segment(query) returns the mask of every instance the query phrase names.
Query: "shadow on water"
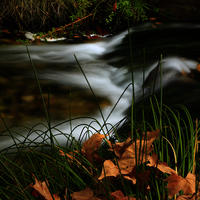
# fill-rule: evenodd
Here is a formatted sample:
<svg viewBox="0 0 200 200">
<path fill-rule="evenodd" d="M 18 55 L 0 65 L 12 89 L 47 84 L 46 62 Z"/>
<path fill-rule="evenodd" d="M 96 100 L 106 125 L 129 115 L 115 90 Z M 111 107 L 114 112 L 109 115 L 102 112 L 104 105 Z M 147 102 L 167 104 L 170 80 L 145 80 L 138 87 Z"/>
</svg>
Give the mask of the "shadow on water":
<svg viewBox="0 0 200 200">
<path fill-rule="evenodd" d="M 49 103 L 50 118 L 53 125 L 73 117 L 85 116 L 94 117 L 102 125 L 103 121 L 88 85 L 74 58 L 75 54 L 89 81 L 93 89 L 104 116 L 108 123 L 114 124 L 130 113 L 130 109 L 132 94 L 132 90 L 130 86 L 122 97 L 111 115 L 109 115 L 112 109 L 125 89 L 131 82 L 130 47 L 129 38 L 126 31 L 114 37 L 105 39 L 99 42 L 79 44 L 69 44 L 66 42 L 62 44 L 29 45 L 30 54 L 35 66 L 47 106 Z M 200 25 L 178 24 L 172 24 L 158 25 L 155 23 L 147 23 L 131 29 L 131 42 L 133 53 L 133 62 L 134 84 L 137 105 L 142 101 L 143 95 L 146 97 L 153 92 L 159 96 L 160 88 L 159 70 L 161 65 L 160 61 L 160 55 L 163 54 L 162 66 L 163 70 L 163 103 L 171 105 L 179 103 L 187 107 L 194 118 L 199 117 L 200 83 L 199 67 L 198 63 L 200 55 L 200 41 L 199 37 L 200 33 Z M 16 124 L 24 124 L 28 126 L 32 126 L 39 122 L 45 122 L 45 116 L 41 98 L 25 47 L 20 45 L 18 46 L 0 46 L 0 68 L 1 72 L 0 77 L 0 112 L 9 126 Z M 73 123 L 73 127 L 81 123 L 90 123 L 91 119 L 80 119 Z M 64 124 L 60 126 L 66 133 L 70 132 L 69 125 Z M 0 123 L 1 129 L 5 129 L 3 123 Z M 81 133 L 78 129 L 76 137 Z M 143 72 L 143 67 L 145 67 L 145 75 Z M 97 130 L 102 126 L 98 125 Z"/>
</svg>

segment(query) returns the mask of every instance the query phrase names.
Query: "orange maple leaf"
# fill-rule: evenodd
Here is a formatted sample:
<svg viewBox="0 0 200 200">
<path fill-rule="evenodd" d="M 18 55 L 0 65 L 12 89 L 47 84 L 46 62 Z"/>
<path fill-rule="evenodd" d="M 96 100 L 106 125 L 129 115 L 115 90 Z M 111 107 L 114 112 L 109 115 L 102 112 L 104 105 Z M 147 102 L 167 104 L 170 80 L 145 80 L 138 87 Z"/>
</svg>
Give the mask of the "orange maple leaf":
<svg viewBox="0 0 200 200">
<path fill-rule="evenodd" d="M 41 198 L 45 200 L 53 200 L 53 198 L 54 196 L 54 200 L 60 200 L 60 197 L 57 196 L 57 194 L 53 194 L 53 197 L 52 196 L 49 190 L 47 184 L 49 183 L 46 181 L 42 182 L 38 181 L 35 175 L 33 173 L 32 175 L 35 179 L 35 185 L 31 185 L 31 188 L 32 186 L 35 190 L 37 195 Z M 47 183 L 46 185 L 46 183 L 47 182 Z"/>
<path fill-rule="evenodd" d="M 176 171 L 169 167 L 167 163 L 163 162 L 159 162 L 158 159 L 157 155 L 156 155 L 154 151 L 153 153 L 148 159 L 150 163 L 147 164 L 147 166 L 154 167 L 158 168 L 161 172 L 171 174 L 176 174 Z"/>
<path fill-rule="evenodd" d="M 196 190 L 195 191 L 195 186 L 196 180 L 195 182 L 196 175 L 189 172 L 186 177 L 187 178 L 182 178 L 182 177 L 176 174 L 172 174 L 167 178 L 163 180 L 168 182 L 168 186 L 166 186 L 168 189 L 170 199 L 171 198 L 182 189 L 185 195 L 190 194 L 194 194 Z"/>
<path fill-rule="evenodd" d="M 131 200 L 135 200 L 137 199 L 132 197 L 128 196 L 130 197 L 125 197 L 122 191 L 120 190 L 110 193 L 111 195 L 114 199 L 115 200 L 129 200 L 127 199 Z"/>
<path fill-rule="evenodd" d="M 101 200 L 93 195 L 93 190 L 88 187 L 86 187 L 85 190 L 80 191 L 72 193 L 71 196 L 73 200 L 75 199 L 76 200 Z"/>
</svg>

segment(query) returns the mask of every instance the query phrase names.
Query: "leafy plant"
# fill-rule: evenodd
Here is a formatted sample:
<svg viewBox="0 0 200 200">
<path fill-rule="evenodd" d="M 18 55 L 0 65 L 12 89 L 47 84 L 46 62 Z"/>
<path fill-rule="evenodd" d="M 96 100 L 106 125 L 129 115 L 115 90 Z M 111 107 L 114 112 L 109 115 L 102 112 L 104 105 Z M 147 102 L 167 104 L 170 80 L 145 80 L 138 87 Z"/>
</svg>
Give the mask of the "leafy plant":
<svg viewBox="0 0 200 200">
<path fill-rule="evenodd" d="M 48 32 L 53 27 L 58 27 L 65 26 L 65 24 L 69 24 L 83 18 L 93 13 L 93 17 L 88 18 L 87 20 L 83 20 L 79 23 L 73 24 L 73 28 L 77 30 L 88 31 L 95 31 L 95 27 L 99 27 L 106 24 L 112 27 L 116 27 L 116 29 L 120 29 L 121 24 L 119 21 L 127 23 L 127 19 L 133 25 L 141 21 L 147 20 L 146 12 L 150 9 L 150 6 L 146 4 L 143 0 L 119 0 L 115 1 L 109 0 L 110 1 L 100 0 L 69 0 L 71 1 L 65 0 L 41 0 L 43 1 L 35 0 L 31 1 L 23 0 L 18 1 L 14 0 L 9 3 L 5 0 L 3 0 L 0 9 L 0 18 L 4 27 L 4 29 L 12 27 L 17 30 L 22 30 L 20 31 L 28 30 L 32 32 Z"/>
<path fill-rule="evenodd" d="M 106 19 L 106 23 L 108 24 L 112 22 L 113 22 L 114 18 L 119 18 L 120 16 L 129 21 L 135 21 L 135 22 L 147 20 L 148 19 L 146 15 L 146 11 L 150 9 L 149 8 L 148 5 L 141 0 L 135 0 L 133 1 L 129 0 L 123 1 L 125 0 L 120 0 L 114 4 L 114 8 L 113 9 Z"/>
</svg>

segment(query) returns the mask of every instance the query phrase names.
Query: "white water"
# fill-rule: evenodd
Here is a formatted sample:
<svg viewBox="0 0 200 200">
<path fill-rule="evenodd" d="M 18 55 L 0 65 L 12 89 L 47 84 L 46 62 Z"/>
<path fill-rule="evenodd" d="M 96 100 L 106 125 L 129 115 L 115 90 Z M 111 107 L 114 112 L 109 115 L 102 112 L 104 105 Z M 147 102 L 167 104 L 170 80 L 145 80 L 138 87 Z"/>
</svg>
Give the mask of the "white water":
<svg viewBox="0 0 200 200">
<path fill-rule="evenodd" d="M 102 55 L 115 51 L 122 42 L 128 32 L 126 31 L 112 38 L 100 42 L 83 44 L 41 45 L 40 46 L 34 45 L 29 46 L 30 55 L 35 64 L 41 63 L 48 66 L 48 64 L 55 65 L 40 71 L 39 69 L 38 76 L 40 80 L 47 80 L 53 83 L 80 89 L 81 91 L 89 88 L 88 84 L 85 79 L 75 60 L 74 56 L 75 54 L 95 94 L 104 97 L 108 97 L 112 105 L 101 108 L 106 123 L 114 125 L 127 115 L 123 112 L 131 105 L 132 91 L 131 85 L 127 90 L 122 97 L 111 115 L 110 112 L 127 86 L 131 83 L 131 79 L 130 64 L 127 68 L 127 64 L 123 65 L 119 68 L 117 68 L 108 64 L 110 62 L 116 62 L 125 56 L 124 55 L 123 48 L 121 55 L 117 55 L 109 58 L 108 60 L 101 58 Z M 192 80 L 190 76 L 191 70 L 196 70 L 198 63 L 197 61 L 189 59 L 185 59 L 172 53 L 172 55 L 167 57 L 163 56 L 162 65 L 163 74 L 162 79 L 163 88 L 175 81 L 180 81 L 191 82 Z M 147 86 L 145 89 L 145 96 L 149 95 L 148 76 L 150 81 L 154 80 L 155 76 L 151 75 L 158 64 L 158 60 L 154 60 L 153 62 L 146 63 L 145 69 L 145 74 L 143 74 L 143 69 L 134 62 L 134 87 L 137 101 L 141 100 L 142 95 L 143 77 L 144 75 L 144 80 L 147 80 Z M 0 57 L 2 66 L 18 64 L 22 63 L 22 65 L 30 65 L 28 56 L 24 46 L 0 47 Z M 69 134 L 72 128 L 74 137 L 78 138 L 83 128 L 83 126 L 75 128 L 78 124 L 89 124 L 94 120 L 90 119 L 83 119 L 72 121 L 72 127 L 67 122 L 57 127 L 63 133 Z M 91 133 L 95 133 L 95 129 L 100 130 L 104 122 L 100 113 L 90 116 L 97 120 L 100 124 L 96 123 L 92 123 Z M 150 27 L 144 24 L 143 28 L 133 29 L 133 31 L 145 32 Z M 1 144 L 1 149 L 11 144 L 11 140 L 8 139 Z M 63 146 L 66 142 L 64 137 L 57 137 L 59 143 Z M 160 91 L 160 79 L 157 77 L 156 87 L 156 91 Z M 34 122 L 24 121 L 24 124 L 34 125 Z M 26 131 L 19 129 L 20 133 L 26 135 Z M 43 129 L 43 126 L 38 126 L 37 129 Z M 34 139 L 35 135 L 32 134 L 30 139 Z M 112 127 L 108 125 L 108 130 Z M 51 125 L 55 125 L 53 121 Z M 54 134 L 58 133 L 56 130 Z M 28 74 L 26 75 L 32 77 Z"/>
</svg>

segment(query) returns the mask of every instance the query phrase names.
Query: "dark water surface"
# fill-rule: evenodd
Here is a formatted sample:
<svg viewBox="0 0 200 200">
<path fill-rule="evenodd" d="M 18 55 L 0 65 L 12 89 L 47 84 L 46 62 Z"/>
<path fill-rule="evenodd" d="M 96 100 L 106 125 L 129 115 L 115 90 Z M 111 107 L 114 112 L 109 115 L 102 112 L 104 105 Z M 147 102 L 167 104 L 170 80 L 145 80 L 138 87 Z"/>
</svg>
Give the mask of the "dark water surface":
<svg viewBox="0 0 200 200">
<path fill-rule="evenodd" d="M 105 120 L 109 123 L 114 124 L 121 120 L 127 114 L 131 104 L 132 90 L 130 86 L 122 97 L 111 115 L 110 114 L 112 109 L 125 89 L 132 81 L 130 50 L 130 41 L 131 41 L 134 78 L 134 85 L 136 102 L 141 101 L 143 94 L 143 79 L 145 80 L 144 85 L 145 96 L 152 92 L 152 88 L 155 83 L 156 87 L 155 90 L 158 94 L 160 90 L 160 79 L 158 75 L 155 81 L 156 71 L 160 69 L 159 64 L 162 53 L 162 64 L 163 98 L 164 102 L 170 105 L 180 103 L 184 105 L 190 110 L 194 117 L 198 117 L 200 109 L 200 78 L 198 65 L 200 56 L 200 25 L 178 24 L 172 24 L 158 25 L 151 23 L 147 23 L 131 29 L 131 37 L 127 36 L 128 31 L 122 33 L 114 37 L 91 43 L 71 44 L 67 42 L 60 44 L 55 44 L 29 45 L 28 48 L 36 70 L 40 82 L 47 108 L 50 113 L 50 117 L 52 125 L 57 124 L 72 117 L 87 116 L 94 117 L 100 124 L 94 123 L 92 124 L 97 130 L 101 128 L 103 121 L 102 117 L 88 84 L 75 59 L 74 54 L 75 54 L 95 94 L 102 111 Z M 24 45 L 14 46 L 2 46 L 0 48 L 0 112 L 8 126 L 18 124 L 22 124 L 31 127 L 39 122 L 46 123 L 45 114 L 39 90 L 26 48 Z M 72 128 L 81 123 L 90 123 L 93 119 L 80 119 L 72 121 Z M 70 133 L 69 122 L 57 127 L 65 133 Z M 8 140 L 5 136 L 1 143 L 1 149 L 8 145 Z M 27 129 L 18 128 L 17 131 L 23 134 L 27 134 Z M 73 132 L 77 138 L 80 133 L 81 126 Z M 4 121 L 0 121 L 0 131 L 5 129 Z M 145 74 L 142 72 L 145 65 Z M 61 143 L 64 141 L 60 138 Z M 45 128 L 41 125 L 41 129 Z"/>
</svg>

